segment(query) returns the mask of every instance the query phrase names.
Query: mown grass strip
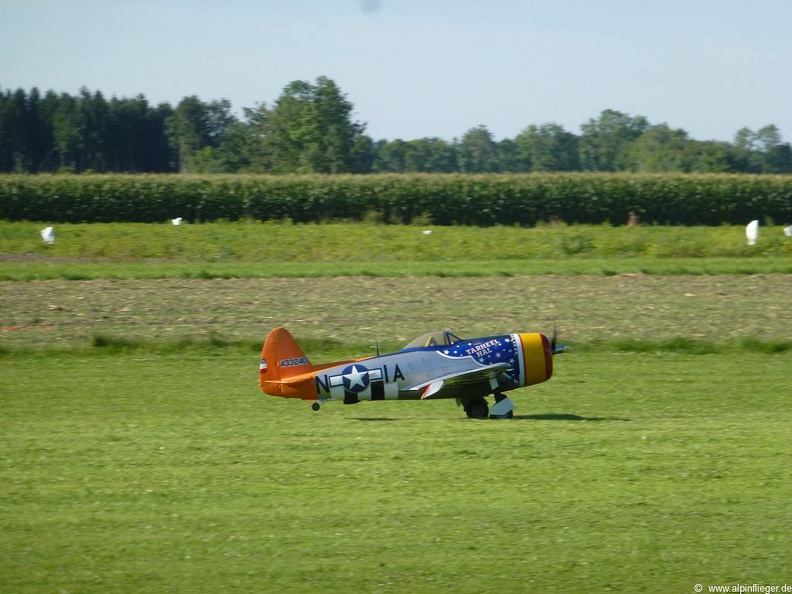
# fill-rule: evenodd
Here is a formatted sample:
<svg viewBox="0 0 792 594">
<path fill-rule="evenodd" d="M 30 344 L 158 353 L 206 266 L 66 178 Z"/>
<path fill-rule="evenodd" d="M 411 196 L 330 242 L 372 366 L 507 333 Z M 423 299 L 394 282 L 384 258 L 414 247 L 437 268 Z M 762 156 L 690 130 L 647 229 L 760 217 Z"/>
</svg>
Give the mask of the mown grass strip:
<svg viewBox="0 0 792 594">
<path fill-rule="evenodd" d="M 7 262 L 0 264 L 0 281 L 127 279 L 208 279 L 362 277 L 383 278 L 424 277 L 446 277 L 453 278 L 539 276 L 549 275 L 576 276 L 584 275 L 607 276 L 626 274 L 667 275 L 725 275 L 792 274 L 792 257 L 742 258 L 613 258 L 605 258 L 457 261 L 367 262 L 288 262 L 234 263 L 139 263 L 33 262 L 29 263 Z"/>
<path fill-rule="evenodd" d="M 147 339 L 117 335 L 95 334 L 89 341 L 55 345 L 0 345 L 0 356 L 7 357 L 54 354 L 87 356 L 98 355 L 124 355 L 132 353 L 158 355 L 185 353 L 223 353 L 236 352 L 249 354 L 252 361 L 261 349 L 261 342 L 241 340 L 214 335 L 204 338 L 185 337 L 166 340 Z M 792 351 L 792 340 L 745 337 L 720 341 L 678 336 L 659 340 L 630 338 L 624 339 L 578 341 L 567 345 L 568 352 L 562 358 L 574 357 L 576 353 L 667 353 L 693 355 L 748 353 L 773 355 Z M 300 345 L 306 353 L 310 353 L 312 361 L 318 363 L 364 356 L 374 355 L 377 347 L 381 353 L 398 351 L 403 345 L 390 342 L 374 345 L 366 343 L 343 343 L 333 338 L 300 338 Z"/>
</svg>

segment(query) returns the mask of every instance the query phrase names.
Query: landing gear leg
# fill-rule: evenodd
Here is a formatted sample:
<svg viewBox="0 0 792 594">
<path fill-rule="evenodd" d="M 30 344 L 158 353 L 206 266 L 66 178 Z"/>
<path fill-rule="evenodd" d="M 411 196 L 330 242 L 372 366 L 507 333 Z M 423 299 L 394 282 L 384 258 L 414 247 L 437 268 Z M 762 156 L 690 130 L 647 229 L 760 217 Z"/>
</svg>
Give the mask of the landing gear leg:
<svg viewBox="0 0 792 594">
<path fill-rule="evenodd" d="M 513 412 L 514 406 L 511 400 L 507 397 L 498 389 L 494 394 L 496 402 L 491 411 L 490 418 L 497 419 L 506 419 L 513 418 Z"/>
</svg>

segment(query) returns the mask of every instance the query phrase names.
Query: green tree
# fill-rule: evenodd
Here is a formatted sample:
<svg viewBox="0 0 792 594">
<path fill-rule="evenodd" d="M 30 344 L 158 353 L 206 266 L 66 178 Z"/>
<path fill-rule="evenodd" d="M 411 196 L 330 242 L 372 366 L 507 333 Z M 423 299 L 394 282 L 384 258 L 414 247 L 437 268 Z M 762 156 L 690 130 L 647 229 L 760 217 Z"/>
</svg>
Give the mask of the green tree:
<svg viewBox="0 0 792 594">
<path fill-rule="evenodd" d="M 3 99 L 2 113 L 0 113 L 0 146 L 0 161 L 6 162 L 6 167 L 0 170 L 35 173 L 53 166 L 56 160 L 52 127 L 53 114 L 57 105 L 57 96 L 51 92 L 46 93 L 44 98 L 35 86 L 29 93 L 20 88 L 12 94 L 7 94 Z"/>
<path fill-rule="evenodd" d="M 176 171 L 177 161 L 177 156 L 168 139 L 166 132 L 166 123 L 173 114 L 173 107 L 168 103 L 160 103 L 157 107 L 148 109 L 144 124 L 143 132 L 138 154 L 137 161 L 140 165 L 140 171 L 155 172 L 171 172 Z"/>
<path fill-rule="evenodd" d="M 166 121 L 166 133 L 172 146 L 178 153 L 178 170 L 183 173 L 188 172 L 191 160 L 197 152 L 206 147 L 218 148 L 229 126 L 237 120 L 231 113 L 231 105 L 229 101 L 224 99 L 205 103 L 195 96 L 190 96 L 181 100 L 172 114 Z M 206 160 L 203 156 L 201 162 Z"/>
<path fill-rule="evenodd" d="M 11 166 L 12 170 L 20 173 L 30 171 L 31 161 L 31 146 L 30 137 L 27 131 L 29 122 L 27 100 L 27 95 L 24 90 L 18 89 L 8 97 L 5 108 L 6 124 L 3 129 L 8 140 Z"/>
<path fill-rule="evenodd" d="M 353 107 L 333 81 L 325 77 L 319 77 L 314 85 L 306 81 L 294 81 L 288 84 L 272 108 L 260 106 L 254 122 L 254 133 L 261 143 L 259 154 L 273 173 L 336 173 L 353 172 L 360 168 L 370 167 L 372 151 L 371 141 L 366 139 L 364 133 L 365 126 L 351 119 Z"/>
<path fill-rule="evenodd" d="M 273 159 L 266 141 L 266 137 L 269 131 L 269 109 L 263 101 L 252 108 L 243 108 L 245 119 L 244 125 L 246 142 L 244 143 L 246 170 L 255 173 L 262 173 L 271 172 L 273 168 Z"/>
<path fill-rule="evenodd" d="M 783 143 L 780 132 L 776 126 L 771 124 L 763 127 L 755 134 L 756 147 L 762 155 L 762 171 L 765 173 L 788 173 L 792 172 L 792 149 L 788 143 Z"/>
<path fill-rule="evenodd" d="M 493 139 L 492 135 L 485 126 L 479 125 L 465 133 L 460 142 L 460 158 L 462 171 L 466 173 L 490 173 L 499 171 L 497 144 Z"/>
<path fill-rule="evenodd" d="M 765 156 L 765 172 L 770 173 L 788 174 L 792 173 L 792 146 L 788 143 L 783 143 L 771 148 Z"/>
<path fill-rule="evenodd" d="M 788 143 L 782 143 L 781 133 L 776 126 L 771 124 L 766 126 L 755 132 L 746 127 L 739 130 L 735 136 L 733 147 L 737 169 L 744 172 L 753 173 L 792 173 L 792 149 Z"/>
<path fill-rule="evenodd" d="M 762 159 L 759 153 L 756 135 L 753 131 L 746 127 L 742 127 L 735 135 L 733 143 L 733 147 L 737 169 L 742 172 L 755 173 L 761 172 L 762 168 Z"/>
<path fill-rule="evenodd" d="M 715 141 L 703 141 L 689 140 L 686 144 L 685 149 L 690 165 L 690 171 L 705 173 L 723 173 L 736 172 L 733 146 L 727 142 Z"/>
<path fill-rule="evenodd" d="M 515 144 L 516 154 L 518 163 L 528 171 L 540 172 L 547 171 L 574 171 L 580 168 L 578 152 L 578 136 L 566 131 L 560 124 L 548 123 L 540 126 L 531 125 L 515 138 Z"/>
<path fill-rule="evenodd" d="M 376 155 L 376 150 L 373 140 L 367 135 L 361 133 L 356 140 L 351 151 L 351 172 L 356 173 L 371 173 Z"/>
<path fill-rule="evenodd" d="M 107 154 L 108 168 L 113 171 L 136 172 L 140 169 L 137 162 L 138 145 L 141 141 L 139 137 L 142 133 L 148 107 L 147 102 L 141 95 L 134 99 L 119 99 L 114 97 L 110 100 L 109 105 Z"/>
<path fill-rule="evenodd" d="M 7 172 L 12 170 L 12 165 L 13 161 L 12 154 L 12 144 L 10 138 L 11 116 L 9 112 L 10 104 L 10 91 L 4 91 L 0 86 L 0 172 Z"/>
<path fill-rule="evenodd" d="M 505 138 L 499 142 L 497 147 L 499 158 L 500 171 L 505 172 L 512 172 L 512 173 L 529 171 L 529 167 L 521 157 L 517 148 L 516 139 L 511 139 Z"/>
<path fill-rule="evenodd" d="M 187 174 L 189 159 L 205 144 L 204 140 L 205 120 L 205 105 L 195 96 L 190 96 L 182 99 L 169 119 L 166 124 L 166 132 L 174 149 L 178 151 L 178 172 Z"/>
<path fill-rule="evenodd" d="M 80 134 L 78 152 L 77 167 L 79 171 L 91 170 L 100 172 L 107 171 L 107 156 L 106 152 L 107 146 L 109 111 L 109 106 L 102 93 L 97 91 L 92 94 L 87 88 L 83 87 L 77 100 L 77 110 Z"/>
<path fill-rule="evenodd" d="M 415 172 L 448 173 L 456 171 L 458 159 L 455 148 L 449 142 L 436 138 L 422 138 L 405 143 L 402 172 Z"/>
<path fill-rule="evenodd" d="M 222 167 L 216 154 L 216 150 L 211 146 L 207 145 L 193 153 L 188 160 L 187 168 L 191 173 L 200 174 L 205 174 L 224 173 Z"/>
<path fill-rule="evenodd" d="M 314 100 L 318 122 L 316 128 L 320 136 L 318 160 L 313 165 L 315 171 L 326 173 L 335 173 L 350 172 L 354 170 L 353 148 L 363 135 L 365 126 L 352 120 L 353 104 L 348 101 L 334 81 L 326 77 L 319 77 L 314 88 Z"/>
<path fill-rule="evenodd" d="M 59 159 L 59 167 L 77 169 L 77 153 L 79 148 L 81 135 L 79 115 L 77 109 L 77 101 L 71 96 L 64 93 L 60 97 L 53 116 L 53 132 L 55 144 Z"/>
<path fill-rule="evenodd" d="M 641 172 L 687 172 L 691 170 L 691 160 L 686 148 L 688 142 L 687 133 L 680 129 L 673 130 L 666 123 L 651 127 L 631 143 L 629 150 L 630 154 L 631 169 Z"/>
<path fill-rule="evenodd" d="M 581 127 L 582 131 L 579 143 L 580 161 L 582 169 L 597 171 L 623 171 L 631 168 L 629 147 L 631 142 L 649 129 L 649 124 L 645 117 L 641 116 L 632 117 L 626 114 L 613 110 L 604 110 L 598 119 L 591 119 Z"/>
<path fill-rule="evenodd" d="M 251 146 L 250 129 L 248 125 L 243 122 L 236 121 L 228 125 L 225 130 L 217 148 L 215 150 L 215 157 L 218 163 L 217 168 L 221 173 L 231 173 L 249 170 L 251 163 Z"/>
<path fill-rule="evenodd" d="M 34 173 L 52 168 L 57 161 L 55 153 L 53 131 L 53 115 L 57 105 L 57 96 L 51 91 L 42 96 L 35 86 L 28 95 L 26 121 L 26 127 L 29 138 L 30 153 L 29 158 L 30 163 L 29 170 Z"/>
<path fill-rule="evenodd" d="M 294 81 L 286 87 L 274 106 L 263 120 L 265 124 L 263 135 L 264 153 L 270 157 L 272 173 L 309 173 L 314 171 L 313 164 L 320 152 L 316 110 L 313 99 L 313 88 L 310 83 L 303 81 Z"/>
<path fill-rule="evenodd" d="M 406 155 L 409 144 L 401 139 L 396 139 L 392 141 L 380 140 L 375 143 L 375 157 L 372 170 L 376 173 L 400 173 L 405 171 L 405 163 Z"/>
</svg>

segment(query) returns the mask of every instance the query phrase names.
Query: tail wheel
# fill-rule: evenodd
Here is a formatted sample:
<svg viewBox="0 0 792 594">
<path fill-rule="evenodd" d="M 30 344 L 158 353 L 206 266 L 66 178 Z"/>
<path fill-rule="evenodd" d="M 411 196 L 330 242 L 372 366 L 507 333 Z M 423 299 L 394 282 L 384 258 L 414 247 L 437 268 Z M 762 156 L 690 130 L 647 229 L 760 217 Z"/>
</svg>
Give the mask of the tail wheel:
<svg viewBox="0 0 792 594">
<path fill-rule="evenodd" d="M 465 406 L 465 411 L 468 418 L 479 419 L 486 419 L 489 415 L 489 408 L 487 402 L 484 398 L 477 398 L 468 402 Z"/>
</svg>

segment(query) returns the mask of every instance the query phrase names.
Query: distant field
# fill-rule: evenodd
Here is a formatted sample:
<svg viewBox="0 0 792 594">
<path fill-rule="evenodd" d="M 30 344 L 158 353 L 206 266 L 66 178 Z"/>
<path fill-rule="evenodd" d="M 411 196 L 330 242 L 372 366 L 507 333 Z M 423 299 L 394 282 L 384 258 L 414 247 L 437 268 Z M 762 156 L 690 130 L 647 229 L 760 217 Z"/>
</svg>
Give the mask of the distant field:
<svg viewBox="0 0 792 594">
<path fill-rule="evenodd" d="M 125 224 L 57 225 L 55 244 L 44 244 L 38 234 L 44 224 L 0 222 L 0 280 L 28 280 L 34 278 L 218 278 L 301 277 L 351 275 L 384 276 L 437 275 L 446 276 L 508 276 L 530 274 L 615 274 L 634 271 L 650 274 L 739 274 L 792 272 L 792 238 L 784 236 L 781 227 L 762 227 L 757 246 L 747 246 L 743 227 L 629 227 L 556 225 L 531 228 L 509 227 L 439 227 L 369 224 L 218 223 L 201 225 Z"/>
<path fill-rule="evenodd" d="M 399 348 L 427 330 L 450 329 L 463 337 L 520 330 L 551 332 L 556 325 L 563 339 L 574 346 L 641 340 L 649 345 L 679 337 L 719 345 L 734 341 L 757 340 L 769 347 L 790 343 L 792 275 L 657 276 L 639 275 L 604 276 L 434 277 L 377 278 L 365 277 L 250 279 L 166 279 L 0 282 L 0 346 L 6 348 L 83 348 L 95 343 L 125 344 L 226 342 L 259 345 L 270 329 L 284 324 L 299 338 L 315 341 L 321 348 L 344 347 L 366 355 L 378 341 L 385 348 Z"/>
</svg>

